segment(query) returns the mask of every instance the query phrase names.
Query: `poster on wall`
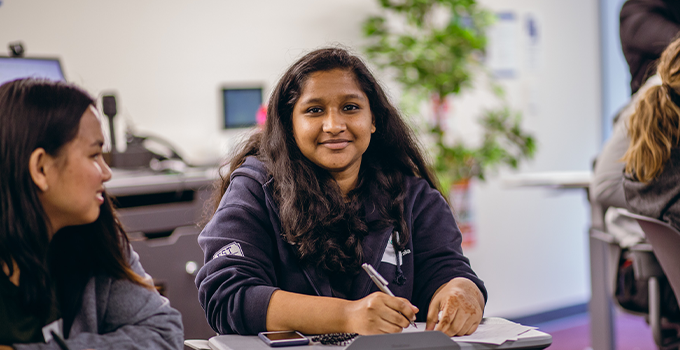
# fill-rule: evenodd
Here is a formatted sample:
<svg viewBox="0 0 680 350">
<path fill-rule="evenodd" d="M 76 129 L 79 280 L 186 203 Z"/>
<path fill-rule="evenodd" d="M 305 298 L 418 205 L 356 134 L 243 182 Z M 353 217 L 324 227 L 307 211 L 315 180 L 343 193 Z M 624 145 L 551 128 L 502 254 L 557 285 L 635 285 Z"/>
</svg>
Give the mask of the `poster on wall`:
<svg viewBox="0 0 680 350">
<path fill-rule="evenodd" d="M 540 70 L 542 61 L 541 29 L 541 25 L 537 15 L 534 13 L 526 13 L 524 16 L 523 26 L 524 50 L 525 51 L 524 56 L 525 68 L 528 73 L 536 73 Z"/>
<path fill-rule="evenodd" d="M 517 15 L 513 12 L 498 12 L 496 22 L 488 29 L 487 36 L 487 40 L 486 64 L 496 78 L 516 78 L 518 74 L 518 48 L 519 44 L 518 39 L 518 25 Z"/>
<path fill-rule="evenodd" d="M 472 195 L 469 178 L 461 181 L 459 181 L 453 184 L 450 191 L 449 197 L 457 225 L 462 235 L 462 247 L 464 250 L 474 248 L 477 241 L 476 232 L 474 222 L 474 209 L 472 201 Z"/>
</svg>

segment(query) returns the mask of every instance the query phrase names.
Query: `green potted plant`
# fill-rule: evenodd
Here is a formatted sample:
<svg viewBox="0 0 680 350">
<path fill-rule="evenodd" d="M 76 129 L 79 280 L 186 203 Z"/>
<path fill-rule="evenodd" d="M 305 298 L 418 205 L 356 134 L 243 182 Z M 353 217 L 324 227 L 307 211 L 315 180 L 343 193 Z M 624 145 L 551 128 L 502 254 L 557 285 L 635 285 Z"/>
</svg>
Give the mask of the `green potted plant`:
<svg viewBox="0 0 680 350">
<path fill-rule="evenodd" d="M 517 168 L 521 160 L 531 158 L 535 152 L 535 139 L 521 128 L 521 115 L 505 105 L 499 108 L 485 110 L 479 119 L 483 134 L 481 145 L 469 146 L 462 140 L 451 141 L 444 126 L 448 116 L 446 111 L 449 97 L 456 95 L 471 87 L 474 73 L 484 71 L 481 64 L 486 43 L 486 28 L 492 23 L 493 15 L 479 6 L 474 0 L 379 0 L 383 14 L 370 17 L 364 23 L 364 34 L 370 41 L 365 50 L 367 55 L 378 67 L 389 71 L 403 88 L 408 100 L 418 103 L 432 102 L 434 121 L 427 130 L 431 137 L 434 167 L 444 192 L 448 194 L 453 185 L 474 178 L 484 180 L 489 171 L 501 165 Z M 497 86 L 491 87 L 502 102 L 502 90 Z"/>
</svg>

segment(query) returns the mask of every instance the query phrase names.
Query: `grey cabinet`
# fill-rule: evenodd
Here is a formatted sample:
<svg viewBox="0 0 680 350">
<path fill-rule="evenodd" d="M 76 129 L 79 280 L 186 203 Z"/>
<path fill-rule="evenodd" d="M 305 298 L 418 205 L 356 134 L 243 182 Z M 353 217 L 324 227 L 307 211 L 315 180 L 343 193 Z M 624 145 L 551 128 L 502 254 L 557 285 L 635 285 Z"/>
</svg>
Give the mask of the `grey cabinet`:
<svg viewBox="0 0 680 350">
<path fill-rule="evenodd" d="M 203 264 L 203 254 L 197 243 L 197 237 L 200 230 L 197 224 L 202 220 L 206 203 L 210 196 L 217 173 L 215 169 L 191 169 L 183 174 L 157 174 L 146 171 L 125 171 L 114 169 L 112 180 L 106 184 L 107 192 L 112 195 L 117 203 L 119 217 L 144 268 L 153 278 L 158 289 L 169 299 L 172 306 L 181 312 L 184 326 L 185 339 L 206 339 L 216 334 L 207 324 L 204 312 L 200 306 L 194 281 L 197 271 Z"/>
</svg>

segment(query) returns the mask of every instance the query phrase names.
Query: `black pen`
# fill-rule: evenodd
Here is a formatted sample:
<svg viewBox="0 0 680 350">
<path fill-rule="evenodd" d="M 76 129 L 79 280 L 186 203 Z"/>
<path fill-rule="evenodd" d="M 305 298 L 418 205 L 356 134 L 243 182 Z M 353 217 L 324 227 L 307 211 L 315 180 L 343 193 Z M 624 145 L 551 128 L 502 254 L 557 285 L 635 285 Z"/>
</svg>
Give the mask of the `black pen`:
<svg viewBox="0 0 680 350">
<path fill-rule="evenodd" d="M 367 272 L 369 276 L 378 287 L 381 291 L 393 297 L 395 296 L 387 286 L 388 282 L 368 263 L 362 264 L 362 268 Z M 414 321 L 408 320 L 413 327 L 417 328 L 417 327 Z M 404 315 L 405 319 L 407 317 Z"/>
<path fill-rule="evenodd" d="M 62 350 L 70 350 L 66 343 L 65 342 L 58 334 L 53 331 L 51 331 L 51 333 L 55 341 L 59 346 Z"/>
</svg>

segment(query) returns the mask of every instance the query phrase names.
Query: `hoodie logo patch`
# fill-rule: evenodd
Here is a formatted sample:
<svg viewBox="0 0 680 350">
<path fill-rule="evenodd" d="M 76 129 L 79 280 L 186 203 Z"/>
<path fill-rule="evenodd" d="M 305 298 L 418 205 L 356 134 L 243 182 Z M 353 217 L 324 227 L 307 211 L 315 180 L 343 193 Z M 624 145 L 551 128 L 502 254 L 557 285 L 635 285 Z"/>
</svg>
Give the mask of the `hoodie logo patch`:
<svg viewBox="0 0 680 350">
<path fill-rule="evenodd" d="M 235 255 L 239 256 L 244 257 L 244 255 L 241 247 L 239 243 L 235 242 L 232 242 L 222 248 L 213 255 L 212 259 L 229 255 Z"/>
</svg>

